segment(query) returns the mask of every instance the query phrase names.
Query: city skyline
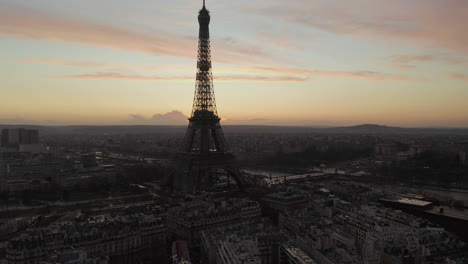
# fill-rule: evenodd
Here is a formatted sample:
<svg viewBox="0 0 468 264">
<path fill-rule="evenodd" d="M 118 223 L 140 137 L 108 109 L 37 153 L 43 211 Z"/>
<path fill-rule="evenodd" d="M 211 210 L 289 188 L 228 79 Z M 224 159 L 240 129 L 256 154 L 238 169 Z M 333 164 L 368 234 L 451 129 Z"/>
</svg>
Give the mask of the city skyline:
<svg viewBox="0 0 468 264">
<path fill-rule="evenodd" d="M 293 1 L 287 4 L 276 1 L 257 1 L 254 5 L 245 1 L 208 1 L 207 6 L 212 13 L 213 76 L 222 124 L 243 124 L 333 126 L 373 123 L 397 126 L 425 126 L 468 127 L 468 112 L 465 101 L 468 96 L 468 60 L 467 35 L 463 33 L 463 25 L 468 23 L 468 3 L 456 0 L 441 3 L 437 1 L 383 1 L 355 0 L 344 3 L 333 1 Z M 139 1 L 138 6 L 126 1 L 111 1 L 68 3 L 54 0 L 36 1 L 0 0 L 0 47 L 6 52 L 2 57 L 2 104 L 0 108 L 0 123 L 58 125 L 89 124 L 169 124 L 186 125 L 190 110 L 195 82 L 194 70 L 197 32 L 196 11 L 201 5 L 201 1 Z"/>
</svg>

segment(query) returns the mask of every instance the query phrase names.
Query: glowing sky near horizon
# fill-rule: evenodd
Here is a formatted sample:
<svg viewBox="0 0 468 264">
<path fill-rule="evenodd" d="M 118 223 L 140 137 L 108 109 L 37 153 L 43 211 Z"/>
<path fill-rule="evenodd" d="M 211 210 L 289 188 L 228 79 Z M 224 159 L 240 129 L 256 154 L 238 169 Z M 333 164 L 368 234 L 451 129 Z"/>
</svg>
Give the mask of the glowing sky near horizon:
<svg viewBox="0 0 468 264">
<path fill-rule="evenodd" d="M 468 127 L 468 13 L 468 2 L 464 0 L 289 0 L 265 0 L 251 1 L 209 0 L 206 5 L 211 12 L 212 53 L 214 82 L 218 111 L 225 124 L 310 125 L 351 125 L 369 123 L 402 126 L 435 126 Z M 99 0 L 64 1 L 60 0 L 0 0 L 0 123 L 17 124 L 21 123 L 62 125 L 75 124 L 186 124 L 192 106 L 198 34 L 197 14 L 203 1 L 185 0 Z"/>
</svg>

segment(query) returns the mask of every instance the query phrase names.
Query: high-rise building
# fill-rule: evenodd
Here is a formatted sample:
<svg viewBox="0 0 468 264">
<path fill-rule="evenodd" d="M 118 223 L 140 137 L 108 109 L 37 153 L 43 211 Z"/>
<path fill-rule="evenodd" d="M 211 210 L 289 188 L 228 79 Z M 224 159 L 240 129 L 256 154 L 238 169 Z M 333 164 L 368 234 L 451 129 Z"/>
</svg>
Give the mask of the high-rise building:
<svg viewBox="0 0 468 264">
<path fill-rule="evenodd" d="M 374 147 L 374 152 L 375 156 L 383 161 L 387 162 L 391 162 L 397 160 L 398 154 L 398 148 L 396 144 L 394 143 L 383 143 L 381 144 L 376 144 Z"/>
<path fill-rule="evenodd" d="M 198 56 L 195 93 L 192 112 L 189 121 L 189 125 L 186 132 L 181 153 L 178 154 L 178 171 L 173 175 L 172 182 L 174 189 L 180 192 L 191 193 L 197 193 L 205 190 L 212 186 L 218 177 L 218 170 L 224 170 L 229 176 L 234 178 L 239 188 L 243 188 L 246 184 L 245 180 L 238 169 L 233 165 L 234 157 L 228 148 L 220 123 L 220 119 L 217 112 L 213 84 L 209 29 L 210 17 L 210 12 L 205 8 L 205 1 L 198 15 L 199 29 Z"/>
<path fill-rule="evenodd" d="M 0 146 L 8 151 L 12 151 L 29 152 L 36 153 L 40 152 L 39 137 L 39 131 L 30 129 L 20 128 L 14 128 L 12 129 L 3 129 L 1 135 Z"/>
<path fill-rule="evenodd" d="M 460 151 L 459 155 L 461 164 L 465 166 L 468 166 L 468 150 L 462 150 L 464 151 Z"/>
<path fill-rule="evenodd" d="M 21 128 L 16 128 L 12 129 L 3 129 L 2 131 L 1 142 L 1 147 L 17 146 L 23 144 L 38 144 L 39 142 L 39 134 L 38 130 L 33 130 Z"/>
</svg>

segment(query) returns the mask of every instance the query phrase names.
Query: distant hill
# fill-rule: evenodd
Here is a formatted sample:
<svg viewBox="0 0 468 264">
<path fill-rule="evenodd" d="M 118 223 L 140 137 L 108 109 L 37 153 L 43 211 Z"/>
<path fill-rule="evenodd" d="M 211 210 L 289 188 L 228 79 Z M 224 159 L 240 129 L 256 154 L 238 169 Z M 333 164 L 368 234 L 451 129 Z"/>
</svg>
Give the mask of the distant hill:
<svg viewBox="0 0 468 264">
<path fill-rule="evenodd" d="M 323 129 L 331 133 L 349 133 L 372 134 L 468 134 L 468 129 L 464 128 L 413 128 L 393 127 L 381 125 L 371 124 L 365 124 L 361 125 L 345 127 L 339 127 Z"/>
<path fill-rule="evenodd" d="M 468 128 L 409 128 L 395 127 L 372 124 L 362 124 L 364 125 L 341 127 L 330 127 L 332 128 L 297 126 L 266 126 L 244 125 L 227 125 L 223 126 L 224 133 L 233 134 L 284 133 L 317 133 L 340 134 L 468 134 Z M 184 134 L 187 126 L 146 125 L 121 125 L 99 126 L 49 126 L 27 125 L 0 125 L 0 129 L 7 128 L 13 128 L 22 127 L 32 129 L 38 129 L 43 135 L 64 134 L 100 135 L 109 134 L 149 134 L 153 133 L 174 134 Z"/>
</svg>

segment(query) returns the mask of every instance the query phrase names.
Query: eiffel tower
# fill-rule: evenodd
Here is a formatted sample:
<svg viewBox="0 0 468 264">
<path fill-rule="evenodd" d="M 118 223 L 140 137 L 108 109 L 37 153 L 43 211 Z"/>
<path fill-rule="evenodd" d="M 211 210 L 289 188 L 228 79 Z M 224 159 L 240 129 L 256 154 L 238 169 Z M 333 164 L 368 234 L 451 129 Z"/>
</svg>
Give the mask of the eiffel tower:
<svg viewBox="0 0 468 264">
<path fill-rule="evenodd" d="M 217 112 L 213 84 L 209 28 L 210 18 L 210 14 L 205 5 L 205 1 L 203 1 L 203 6 L 198 15 L 199 29 L 198 54 L 195 92 L 192 111 L 187 131 L 184 138 L 182 150 L 177 156 L 177 171 L 173 177 L 172 185 L 175 190 L 186 193 L 198 193 L 204 191 L 215 183 L 217 176 L 217 172 L 224 170 L 228 175 L 234 179 L 240 189 L 243 189 L 246 185 L 245 179 L 234 164 L 234 155 L 230 153 L 220 124 L 220 119 Z"/>
</svg>

